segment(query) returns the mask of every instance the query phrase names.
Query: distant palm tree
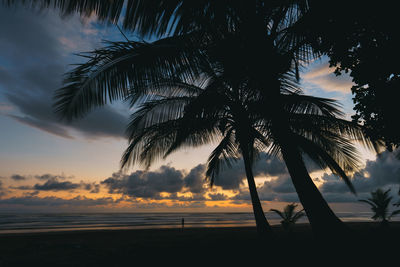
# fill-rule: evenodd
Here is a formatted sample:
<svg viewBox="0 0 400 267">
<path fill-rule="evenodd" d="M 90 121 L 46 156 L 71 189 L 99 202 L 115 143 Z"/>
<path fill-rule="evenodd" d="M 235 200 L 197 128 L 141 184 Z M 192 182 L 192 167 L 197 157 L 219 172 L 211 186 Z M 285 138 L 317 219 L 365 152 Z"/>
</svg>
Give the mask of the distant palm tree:
<svg viewBox="0 0 400 267">
<path fill-rule="evenodd" d="M 289 204 L 284 207 L 283 211 L 280 211 L 276 209 L 272 209 L 269 211 L 272 211 L 278 214 L 282 219 L 281 223 L 283 227 L 285 230 L 290 232 L 295 224 L 301 217 L 305 216 L 305 213 L 302 211 L 305 209 L 295 212 L 295 210 L 298 205 L 293 203 Z"/>
<path fill-rule="evenodd" d="M 388 195 L 391 189 L 384 191 L 380 188 L 379 188 L 375 191 L 371 192 L 371 198 L 359 200 L 359 201 L 364 202 L 370 205 L 371 209 L 374 213 L 372 217 L 372 219 L 380 221 L 382 226 L 388 225 L 387 224 L 391 217 L 400 213 L 400 210 L 396 210 L 389 214 L 389 205 L 392 200 L 392 197 Z"/>
</svg>

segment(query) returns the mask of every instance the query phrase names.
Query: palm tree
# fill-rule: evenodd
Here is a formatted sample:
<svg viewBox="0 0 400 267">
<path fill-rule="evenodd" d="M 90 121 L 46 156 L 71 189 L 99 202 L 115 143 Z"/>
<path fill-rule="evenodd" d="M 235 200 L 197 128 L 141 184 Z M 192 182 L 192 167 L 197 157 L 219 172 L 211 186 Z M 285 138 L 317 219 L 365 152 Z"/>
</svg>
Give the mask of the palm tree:
<svg viewBox="0 0 400 267">
<path fill-rule="evenodd" d="M 268 121 L 269 132 L 268 136 L 274 140 L 274 144 L 271 148 L 271 152 L 282 157 L 287 165 L 296 189 L 314 230 L 323 232 L 328 225 L 332 228 L 340 222 L 331 210 L 312 181 L 303 162 L 302 154 L 307 154 L 323 167 L 328 167 L 345 179 L 348 185 L 353 189 L 343 169 L 353 169 L 357 162 L 354 148 L 346 138 L 361 140 L 364 138 L 360 127 L 335 117 L 340 114 L 334 106 L 334 102 L 291 94 L 273 96 L 272 101 L 266 94 L 258 94 L 259 102 L 254 108 Z M 141 97 L 140 89 L 152 84 L 162 83 L 168 76 L 177 75 L 183 81 L 200 75 L 207 64 L 204 50 L 194 49 L 192 38 L 199 40 L 194 35 L 167 38 L 148 44 L 133 42 L 126 42 L 110 43 L 108 47 L 97 50 L 86 56 L 90 60 L 77 68 L 67 76 L 65 87 L 57 93 L 57 111 L 64 113 L 69 118 L 80 116 L 92 108 L 117 99 L 133 95 L 137 98 Z M 280 89 L 287 87 L 294 87 L 294 82 L 287 79 L 288 73 L 276 73 L 280 75 L 278 83 L 271 79 L 271 83 L 277 83 Z M 297 113 L 312 111 L 313 118 L 305 118 Z M 228 73 L 232 78 L 241 73 L 229 67 Z M 290 129 L 298 122 L 296 127 L 303 126 L 308 129 Z M 252 88 L 256 88 L 258 84 L 253 83 Z M 288 110 L 296 112 L 287 113 Z"/>
<path fill-rule="evenodd" d="M 133 42 L 119 43 L 112 43 L 105 49 L 101 49 L 90 55 L 87 64 L 83 64 L 70 74 L 66 81 L 66 90 L 59 91 L 57 107 L 68 102 L 60 109 L 71 118 L 82 114 L 94 107 L 116 99 L 126 97 L 139 88 L 175 75 L 187 78 L 197 77 L 203 70 L 205 63 L 203 59 L 205 53 L 215 61 L 224 61 L 224 73 L 233 77 L 239 73 L 252 83 L 252 88 L 260 91 L 259 97 L 263 105 L 258 105 L 259 111 L 268 122 L 268 137 L 274 141 L 271 151 L 284 159 L 301 202 L 315 232 L 326 232 L 326 229 L 340 229 L 344 226 L 330 208 L 312 181 L 304 164 L 303 155 L 308 154 L 323 167 L 328 167 L 344 179 L 352 191 L 354 190 L 345 172 L 354 168 L 357 162 L 354 148 L 346 138 L 365 141 L 360 127 L 342 120 L 339 122 L 333 115 L 339 115 L 331 110 L 328 117 L 326 112 L 314 114 L 314 120 L 303 119 L 302 123 L 309 128 L 305 130 L 294 131 L 293 127 L 295 118 L 300 121 L 299 114 L 287 112 L 286 98 L 294 96 L 282 95 L 282 87 L 288 86 L 284 75 L 293 70 L 297 79 L 300 62 L 308 62 L 314 56 L 301 33 L 296 32 L 296 22 L 307 10 L 307 1 L 255 1 L 250 4 L 243 1 L 193 1 L 185 0 L 167 1 L 131 0 L 127 2 L 123 25 L 125 29 L 132 29 L 144 36 L 164 38 L 151 44 L 141 44 Z M 27 3 L 56 6 L 66 14 L 77 11 L 84 15 L 95 13 L 101 19 L 117 23 L 123 9 L 124 0 L 108 2 L 96 0 L 70 1 L 45 0 L 43 1 L 24 1 Z"/>
<path fill-rule="evenodd" d="M 265 117 L 262 111 L 265 104 L 260 98 L 260 91 L 252 90 L 250 80 L 241 81 L 237 76 L 225 77 L 225 73 L 219 69 L 220 73 L 204 71 L 201 79 L 191 83 L 176 78 L 172 80 L 167 79 L 147 87 L 136 96 L 132 96 L 132 106 L 139 106 L 132 116 L 132 120 L 127 130 L 130 144 L 126 150 L 122 160 L 122 166 L 128 166 L 132 163 L 140 163 L 148 167 L 157 159 L 164 158 L 174 151 L 184 146 L 199 146 L 219 139 L 218 145 L 209 158 L 207 174 L 212 185 L 224 161 L 228 163 L 241 155 L 243 158 L 256 220 L 259 231 L 264 232 L 265 217 L 258 197 L 251 168 L 252 162 L 258 151 L 267 149 L 273 154 L 279 154 L 279 146 L 271 129 L 271 120 Z M 329 166 L 335 171 L 344 173 L 336 162 L 335 157 L 346 159 L 351 165 L 355 159 L 352 153 L 353 146 L 345 139 L 338 135 L 336 131 L 347 132 L 351 124 L 336 118 L 334 114 L 338 112 L 336 108 L 330 100 L 299 95 L 290 91 L 293 84 L 282 89 L 282 97 L 285 102 L 285 112 L 290 119 L 292 137 L 298 139 L 298 147 L 313 160 L 324 166 Z M 68 103 L 61 101 L 60 108 L 67 107 Z M 351 188 L 351 182 L 347 179 L 348 184 Z"/>
<path fill-rule="evenodd" d="M 184 146 L 197 146 L 217 141 L 217 145 L 209 157 L 206 175 L 212 186 L 225 162 L 229 165 L 231 161 L 242 156 L 258 232 L 262 234 L 271 234 L 271 228 L 267 221 L 258 196 L 252 170 L 252 164 L 257 155 L 258 151 L 255 146 L 262 146 L 265 137 L 258 131 L 260 118 L 250 114 L 251 102 L 259 98 L 250 90 L 246 90 L 246 82 L 228 80 L 214 73 L 209 73 L 210 75 L 192 83 L 176 79 L 166 80 L 146 88 L 147 93 L 144 99 L 133 96 L 132 105 L 139 107 L 133 114 L 127 130 L 130 144 L 126 150 L 122 159 L 122 166 L 128 166 L 133 163 L 140 163 L 148 167 L 158 158 L 167 156 L 174 151 Z"/>
<path fill-rule="evenodd" d="M 276 155 L 280 155 L 282 146 L 279 142 L 282 137 L 276 134 L 273 127 L 276 119 L 264 110 L 271 103 L 263 99 L 260 91 L 250 89 L 258 86 L 244 75 L 237 73 L 227 64 L 214 64 L 213 68 L 209 64 L 207 53 L 192 48 L 191 37 L 186 36 L 162 39 L 153 43 L 124 42 L 110 43 L 108 47 L 94 51 L 92 54 L 86 55 L 90 60 L 78 67 L 66 77 L 66 86 L 57 92 L 56 110 L 69 118 L 80 116 L 92 108 L 106 103 L 108 99 L 112 100 L 130 96 L 134 105 L 143 100 L 151 101 L 147 105 L 152 115 L 146 114 L 147 118 L 175 118 L 180 116 L 184 110 L 182 103 L 186 104 L 201 95 L 212 115 L 219 109 L 223 111 L 228 106 L 226 101 L 214 102 L 209 99 L 235 99 L 229 95 L 236 91 L 236 105 L 245 111 L 236 113 L 244 115 L 251 111 L 252 117 L 257 118 L 261 134 L 257 136 L 258 142 L 263 141 L 264 148 Z M 296 147 L 323 167 L 328 167 L 342 176 L 351 188 L 351 184 L 341 166 L 350 167 L 356 163 L 354 148 L 342 135 L 361 137 L 359 128 L 349 122 L 336 118 L 340 114 L 333 101 L 296 94 L 297 91 L 295 73 L 281 73 L 280 84 L 281 94 L 278 100 L 282 102 L 284 111 L 279 115 L 285 117 L 290 127 L 290 138 L 296 142 Z M 130 135 L 131 149 L 125 155 L 124 164 L 128 162 L 128 155 L 133 155 L 148 165 L 155 160 L 154 151 L 161 157 L 173 140 L 170 136 L 158 132 L 162 126 L 158 125 L 138 124 L 136 112 L 134 127 L 130 127 L 131 131 L 145 128 L 148 136 L 154 131 L 155 137 L 145 146 L 136 145 L 143 135 Z M 240 131 L 238 126 L 248 128 L 249 122 L 235 123 L 235 130 L 220 132 L 228 136 L 223 143 L 228 142 L 231 134 L 242 143 L 249 141 L 250 146 L 238 145 L 248 166 L 247 154 L 251 159 L 252 151 L 251 146 L 254 142 L 253 137 L 247 133 L 249 130 Z M 216 80 L 211 85 L 219 89 L 202 90 L 186 81 L 193 79 L 193 71 L 206 82 L 206 77 Z M 209 127 L 210 118 L 203 119 L 200 124 L 197 117 L 185 120 Z M 223 122 L 213 125 L 227 125 L 223 116 L 214 118 Z M 204 143 L 213 139 L 195 135 Z M 225 77 L 216 78 L 215 69 L 219 70 Z M 183 92 L 187 92 L 183 99 L 176 97 Z M 198 57 L 194 64 L 187 59 Z M 167 129 L 175 129 L 170 125 L 177 122 L 169 122 Z M 186 131 L 186 138 L 194 133 Z M 156 102 L 150 95 L 159 98 Z M 244 120 L 236 115 L 235 120 Z M 220 90 L 227 90 L 226 95 Z M 154 149 L 148 144 L 155 144 Z M 203 115 L 201 107 L 198 112 Z M 306 173 L 305 164 L 301 161 Z M 229 153 L 223 157 L 228 159 Z M 187 125 L 181 128 L 189 129 Z M 308 215 L 313 214 L 312 209 Z M 224 63 L 220 58 L 219 63 Z M 248 172 L 248 177 L 253 176 Z"/>
<path fill-rule="evenodd" d="M 295 224 L 301 217 L 305 216 L 305 213 L 302 211 L 305 209 L 295 212 L 295 210 L 298 205 L 291 203 L 293 204 L 289 204 L 284 207 L 283 211 L 280 211 L 276 209 L 272 209 L 269 211 L 272 211 L 278 214 L 282 219 L 281 223 L 283 227 L 285 230 L 290 232 Z"/>
<path fill-rule="evenodd" d="M 370 193 L 371 197 L 365 200 L 365 199 L 360 200 L 358 201 L 366 203 L 371 206 L 371 210 L 375 213 L 372 217 L 372 219 L 380 221 L 382 226 L 387 226 L 388 222 L 392 216 L 396 215 L 400 213 L 400 210 L 396 210 L 389 214 L 389 205 L 392 200 L 392 196 L 388 196 L 391 189 L 384 191 L 380 188 L 379 188 L 375 190 L 377 191 L 373 191 Z"/>
</svg>

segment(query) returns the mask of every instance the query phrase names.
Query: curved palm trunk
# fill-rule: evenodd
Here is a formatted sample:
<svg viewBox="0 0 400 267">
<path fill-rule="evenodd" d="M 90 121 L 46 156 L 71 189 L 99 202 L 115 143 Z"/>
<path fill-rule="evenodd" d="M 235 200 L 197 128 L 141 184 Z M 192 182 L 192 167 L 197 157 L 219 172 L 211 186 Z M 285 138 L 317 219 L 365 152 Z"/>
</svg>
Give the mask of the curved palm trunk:
<svg viewBox="0 0 400 267">
<path fill-rule="evenodd" d="M 282 155 L 301 203 L 306 213 L 315 236 L 324 238 L 328 236 L 335 237 L 344 234 L 348 234 L 348 229 L 340 219 L 333 212 L 310 177 L 303 160 L 299 152 L 295 146 L 291 145 L 282 145 L 281 147 Z"/>
<path fill-rule="evenodd" d="M 281 152 L 297 194 L 309 220 L 312 230 L 317 238 L 325 238 L 330 239 L 349 234 L 350 232 L 343 222 L 335 215 L 312 180 L 304 163 L 302 156 L 299 151 L 295 142 L 291 136 L 290 128 L 288 122 L 288 118 L 284 116 L 286 113 L 280 101 L 276 101 L 272 107 L 276 112 L 271 112 L 273 123 L 273 132 L 275 137 L 279 138 L 278 142 L 280 146 Z M 279 100 L 278 91 L 272 92 L 273 99 Z M 280 88 L 280 84 L 278 81 L 275 87 Z M 264 97 L 268 98 L 268 94 L 264 93 Z"/>
<path fill-rule="evenodd" d="M 253 210 L 255 218 L 256 223 L 257 231 L 260 235 L 272 235 L 272 229 L 267 220 L 264 213 L 257 191 L 255 183 L 250 160 L 249 155 L 246 151 L 243 151 L 243 157 L 245 168 L 246 175 L 250 192 Z"/>
</svg>

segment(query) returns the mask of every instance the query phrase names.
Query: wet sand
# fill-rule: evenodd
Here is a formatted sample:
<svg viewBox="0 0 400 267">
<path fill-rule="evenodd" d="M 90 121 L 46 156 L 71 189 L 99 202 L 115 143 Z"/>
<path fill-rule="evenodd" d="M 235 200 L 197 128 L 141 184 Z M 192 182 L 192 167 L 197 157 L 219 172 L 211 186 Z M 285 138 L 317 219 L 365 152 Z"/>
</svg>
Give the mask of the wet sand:
<svg viewBox="0 0 400 267">
<path fill-rule="evenodd" d="M 158 263 L 188 266 L 206 264 L 225 266 L 229 263 L 247 262 L 246 266 L 252 263 L 263 263 L 264 267 L 274 262 L 292 263 L 302 263 L 319 264 L 347 262 L 351 261 L 359 263 L 363 262 L 372 263 L 380 257 L 380 264 L 392 257 L 396 260 L 400 241 L 400 222 L 392 222 L 387 230 L 383 231 L 374 223 L 346 223 L 357 235 L 341 242 L 335 243 L 328 240 L 315 240 L 308 224 L 297 225 L 293 234 L 289 235 L 278 226 L 273 226 L 276 238 L 259 238 L 254 227 L 189 228 L 125 230 L 103 230 L 16 234 L 6 234 L 0 235 L 0 266 L 139 266 L 145 264 L 152 267 Z"/>
</svg>

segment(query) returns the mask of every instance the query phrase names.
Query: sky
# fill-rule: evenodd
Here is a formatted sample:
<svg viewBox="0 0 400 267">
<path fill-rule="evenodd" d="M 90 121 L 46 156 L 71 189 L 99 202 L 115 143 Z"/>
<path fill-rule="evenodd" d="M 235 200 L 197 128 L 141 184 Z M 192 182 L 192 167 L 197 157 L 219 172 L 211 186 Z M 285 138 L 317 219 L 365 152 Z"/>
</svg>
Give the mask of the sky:
<svg viewBox="0 0 400 267">
<path fill-rule="evenodd" d="M 83 61 L 76 53 L 90 51 L 103 45 L 102 40 L 125 40 L 114 25 L 102 25 L 93 18 L 82 19 L 78 15 L 61 19 L 57 11 L 47 10 L 40 12 L 23 8 L 0 8 L 0 212 L 56 212 L 63 211 L 112 212 L 225 211 L 251 211 L 250 199 L 241 160 L 224 170 L 211 189 L 205 178 L 205 163 L 213 147 L 209 146 L 182 150 L 155 164 L 147 171 L 137 167 L 121 173 L 119 162 L 127 143 L 124 132 L 130 112 L 123 102 L 117 102 L 94 111 L 84 118 L 68 123 L 60 120 L 54 115 L 52 107 L 54 91 L 62 85 L 63 74 L 72 68 L 71 64 Z M 400 174 L 400 163 L 391 153 L 385 152 L 378 157 L 360 147 L 361 168 L 352 177 L 358 196 L 351 194 L 345 184 L 338 177 L 310 165 L 309 170 L 315 182 L 335 212 L 361 212 L 370 210 L 365 204 L 359 203 L 358 199 L 367 198 L 370 191 L 378 187 L 391 188 L 395 198 L 399 188 Z M 288 203 L 299 202 L 283 161 L 262 153 L 254 168 L 258 190 L 264 209 L 281 208 Z M 342 106 L 348 119 L 352 115 L 351 77 L 344 75 L 336 78 L 325 57 L 302 70 L 302 84 L 306 94 L 337 99 Z M 129 38 L 135 39 L 135 35 L 126 33 Z"/>
</svg>

